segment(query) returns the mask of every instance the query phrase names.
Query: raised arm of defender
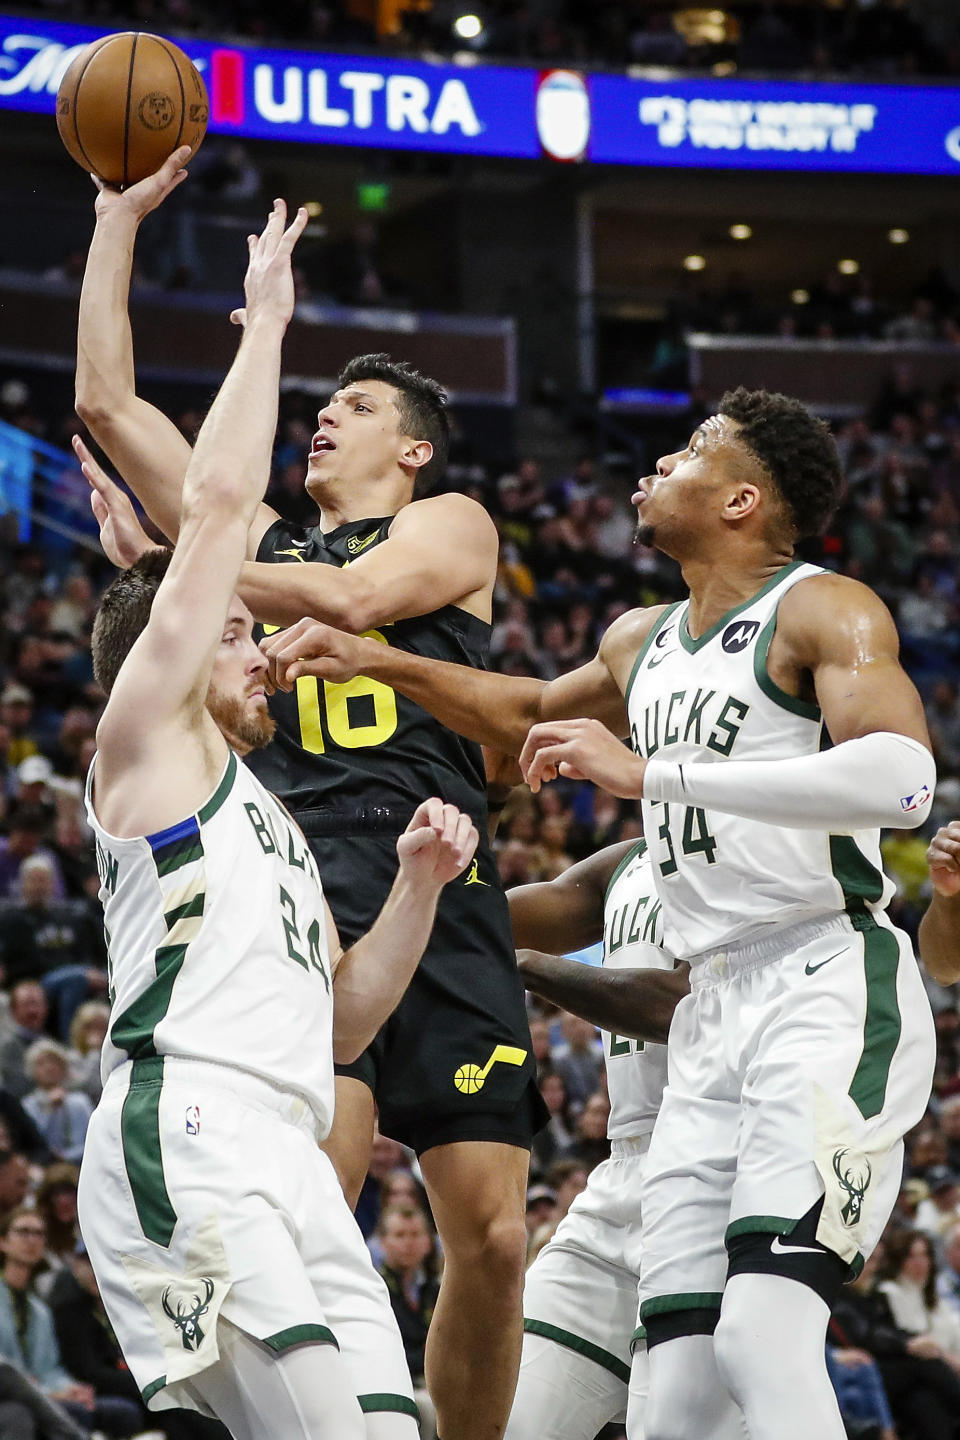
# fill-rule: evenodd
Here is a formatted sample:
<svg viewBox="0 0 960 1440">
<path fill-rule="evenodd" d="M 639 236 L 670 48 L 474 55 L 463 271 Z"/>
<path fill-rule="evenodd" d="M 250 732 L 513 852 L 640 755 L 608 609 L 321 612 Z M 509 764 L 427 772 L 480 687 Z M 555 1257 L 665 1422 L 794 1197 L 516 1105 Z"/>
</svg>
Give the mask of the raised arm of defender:
<svg viewBox="0 0 960 1440">
<path fill-rule="evenodd" d="M 99 797 L 131 767 L 142 765 L 145 759 L 173 761 L 187 727 L 192 726 L 204 707 L 216 650 L 224 636 L 224 627 L 245 549 L 247 530 L 262 493 L 275 429 L 281 343 L 293 308 L 292 249 L 307 220 L 303 210 L 285 231 L 286 208 L 278 200 L 262 235 L 250 239 L 250 259 L 245 286 L 250 319 L 236 359 L 205 421 L 184 482 L 179 536 L 170 565 L 157 593 L 148 622 L 120 670 L 97 733 L 106 755 L 98 767 Z"/>
</svg>

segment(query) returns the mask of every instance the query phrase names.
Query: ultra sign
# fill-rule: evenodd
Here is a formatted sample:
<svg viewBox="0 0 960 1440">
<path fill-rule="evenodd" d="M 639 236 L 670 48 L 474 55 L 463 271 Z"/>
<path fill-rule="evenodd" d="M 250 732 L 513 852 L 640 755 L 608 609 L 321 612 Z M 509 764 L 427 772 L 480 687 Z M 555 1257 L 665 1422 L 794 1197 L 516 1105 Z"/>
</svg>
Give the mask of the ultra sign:
<svg viewBox="0 0 960 1440">
<path fill-rule="evenodd" d="M 193 40 L 181 42 L 205 76 L 211 99 L 212 133 L 328 144 L 496 156 L 635 165 L 960 174 L 960 88 L 943 86 L 875 86 L 703 79 L 643 80 L 624 75 L 497 66 L 441 64 L 255 47 L 231 47 Z M 64 71 L 76 52 L 105 30 L 0 16 L 0 108 L 53 114 L 55 94 Z"/>
</svg>

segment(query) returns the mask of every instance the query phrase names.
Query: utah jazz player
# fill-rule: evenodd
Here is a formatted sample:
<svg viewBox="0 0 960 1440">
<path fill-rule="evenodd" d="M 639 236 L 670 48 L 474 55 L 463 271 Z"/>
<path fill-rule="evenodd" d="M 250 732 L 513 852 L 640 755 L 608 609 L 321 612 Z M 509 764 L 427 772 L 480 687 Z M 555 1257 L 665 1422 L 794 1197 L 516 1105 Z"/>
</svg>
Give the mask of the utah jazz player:
<svg viewBox="0 0 960 1440">
<path fill-rule="evenodd" d="M 428 1340 L 426 1374 L 444 1440 L 494 1440 L 506 1422 L 519 1364 L 528 1148 L 541 1115 L 520 981 L 516 972 L 506 904 L 489 850 L 482 845 L 475 869 L 449 890 L 414 985 L 360 1069 L 337 1078 L 336 1118 L 328 1148 L 351 1200 L 366 1174 L 376 1100 L 385 1132 L 416 1147 L 446 1255 L 443 1285 Z M 249 531 L 247 558 L 237 589 L 257 619 L 281 627 L 309 614 L 423 656 L 483 666 L 497 561 L 497 532 L 483 508 L 459 494 L 423 497 L 443 472 L 448 426 L 439 385 L 376 355 L 351 363 L 321 415 L 308 458 L 306 485 L 321 511 L 317 528 L 290 527 L 262 504 Z M 360 679 L 339 687 L 307 678 L 293 695 L 275 698 L 278 737 L 256 768 L 259 776 L 292 810 L 310 839 L 333 914 L 347 943 L 370 925 L 392 876 L 390 855 L 419 795 L 436 794 L 466 810 L 485 833 L 484 777 L 480 753 L 387 686 Z M 164 534 L 176 537 L 189 446 L 173 424 L 135 393 L 131 336 L 125 303 L 138 224 L 183 178 L 181 150 L 153 177 L 121 193 L 101 191 L 79 310 L 77 410 Z M 148 543 L 116 490 L 102 536 L 117 563 L 131 564 Z"/>
</svg>

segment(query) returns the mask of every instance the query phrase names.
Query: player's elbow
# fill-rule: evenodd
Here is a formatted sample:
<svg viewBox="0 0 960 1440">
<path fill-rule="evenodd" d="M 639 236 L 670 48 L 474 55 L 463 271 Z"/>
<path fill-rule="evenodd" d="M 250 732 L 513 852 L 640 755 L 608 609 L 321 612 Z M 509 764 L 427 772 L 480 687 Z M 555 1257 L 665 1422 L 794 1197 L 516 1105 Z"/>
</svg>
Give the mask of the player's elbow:
<svg viewBox="0 0 960 1440">
<path fill-rule="evenodd" d="M 95 438 L 105 433 L 109 427 L 112 411 L 109 394 L 101 387 L 87 382 L 81 382 L 79 376 L 75 392 L 75 410 L 78 417 Z"/>
<path fill-rule="evenodd" d="M 369 1034 L 359 1031 L 356 1026 L 338 1025 L 335 1021 L 333 1036 L 333 1056 L 335 1065 L 351 1065 L 357 1061 L 372 1039 L 375 1032 Z"/>
<path fill-rule="evenodd" d="M 883 742 L 884 750 L 882 756 L 878 750 L 878 758 L 886 771 L 886 778 L 889 786 L 886 805 L 890 813 L 880 821 L 882 825 L 900 829 L 917 829 L 926 822 L 931 811 L 936 783 L 936 766 L 930 750 L 919 741 L 901 734 L 890 733 L 866 738 L 875 743 Z"/>
<path fill-rule="evenodd" d="M 343 576 L 343 584 L 337 587 L 335 595 L 324 594 L 319 604 L 311 593 L 307 576 L 303 594 L 304 608 L 303 613 L 314 615 L 335 628 L 350 634 L 358 635 L 369 629 L 381 618 L 376 605 L 376 593 L 374 587 L 361 578 Z"/>
</svg>

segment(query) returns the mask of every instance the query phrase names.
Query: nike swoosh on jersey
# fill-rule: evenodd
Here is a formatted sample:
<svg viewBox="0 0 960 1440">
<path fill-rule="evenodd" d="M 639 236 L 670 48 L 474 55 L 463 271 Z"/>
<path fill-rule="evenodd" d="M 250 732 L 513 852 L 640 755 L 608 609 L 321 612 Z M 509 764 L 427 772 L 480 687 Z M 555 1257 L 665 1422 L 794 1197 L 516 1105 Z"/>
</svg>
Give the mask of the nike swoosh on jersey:
<svg viewBox="0 0 960 1440">
<path fill-rule="evenodd" d="M 823 961 L 815 965 L 811 966 L 808 961 L 804 972 L 807 976 L 815 973 L 840 955 L 846 952 L 842 950 L 837 952 Z"/>
<path fill-rule="evenodd" d="M 771 1253 L 785 1256 L 801 1254 L 823 1255 L 824 1251 L 815 1247 L 796 1246 L 784 1245 L 780 1236 L 776 1235 L 771 1242 L 770 1249 Z"/>
</svg>

